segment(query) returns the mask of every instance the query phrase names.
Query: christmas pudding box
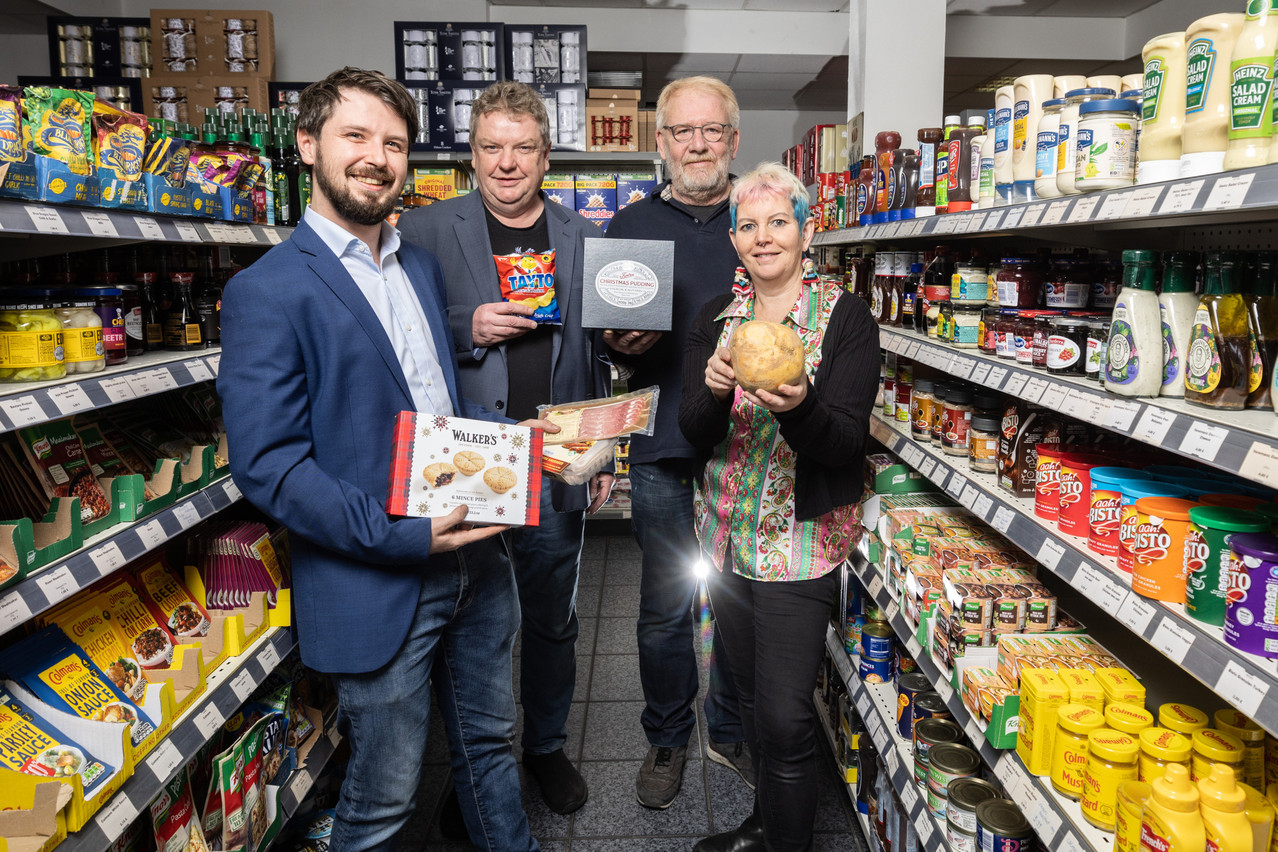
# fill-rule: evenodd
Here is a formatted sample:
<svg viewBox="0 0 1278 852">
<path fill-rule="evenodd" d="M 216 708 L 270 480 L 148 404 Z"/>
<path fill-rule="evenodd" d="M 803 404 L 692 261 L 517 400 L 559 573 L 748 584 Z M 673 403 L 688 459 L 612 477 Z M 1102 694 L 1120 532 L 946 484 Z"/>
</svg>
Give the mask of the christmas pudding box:
<svg viewBox="0 0 1278 852">
<path fill-rule="evenodd" d="M 586 238 L 584 242 L 584 273 L 581 323 L 583 327 L 621 330 L 670 331 L 672 318 L 674 245 L 672 241 Z"/>
<path fill-rule="evenodd" d="M 541 478 L 542 432 L 528 427 L 406 411 L 396 416 L 387 510 L 392 516 L 433 517 L 447 515 L 460 505 L 468 506 L 467 523 L 537 526 L 539 519 Z"/>
</svg>

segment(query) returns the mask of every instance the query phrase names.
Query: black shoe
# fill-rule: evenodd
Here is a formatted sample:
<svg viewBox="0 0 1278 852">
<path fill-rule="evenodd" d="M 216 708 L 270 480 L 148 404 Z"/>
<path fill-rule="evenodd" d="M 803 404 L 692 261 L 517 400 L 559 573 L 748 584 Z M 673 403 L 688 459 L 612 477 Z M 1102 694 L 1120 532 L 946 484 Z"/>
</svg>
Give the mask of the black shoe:
<svg viewBox="0 0 1278 852">
<path fill-rule="evenodd" d="M 584 778 L 568 759 L 563 750 L 559 749 L 551 753 L 539 755 L 524 752 L 522 759 L 525 770 L 535 779 L 540 788 L 543 800 L 549 809 L 556 813 L 564 815 L 570 814 L 581 808 L 587 802 L 588 790 Z"/>
<path fill-rule="evenodd" d="M 464 822 L 456 788 L 450 785 L 447 793 L 440 807 L 438 817 L 438 825 L 441 837 L 447 840 L 469 840 L 469 834 Z"/>
<path fill-rule="evenodd" d="M 641 767 L 636 782 L 636 793 L 639 803 L 649 808 L 663 810 L 669 807 L 681 788 L 682 776 L 686 763 L 687 747 L 665 747 L 651 746 Z"/>
<path fill-rule="evenodd" d="M 694 845 L 693 852 L 765 852 L 765 846 L 761 819 L 756 809 L 736 830 L 718 834 L 705 838 Z"/>
<path fill-rule="evenodd" d="M 721 743 L 709 738 L 707 749 L 707 756 L 711 761 L 727 767 L 738 774 L 750 790 L 755 790 L 755 774 L 752 756 L 747 744 L 742 741 Z"/>
</svg>

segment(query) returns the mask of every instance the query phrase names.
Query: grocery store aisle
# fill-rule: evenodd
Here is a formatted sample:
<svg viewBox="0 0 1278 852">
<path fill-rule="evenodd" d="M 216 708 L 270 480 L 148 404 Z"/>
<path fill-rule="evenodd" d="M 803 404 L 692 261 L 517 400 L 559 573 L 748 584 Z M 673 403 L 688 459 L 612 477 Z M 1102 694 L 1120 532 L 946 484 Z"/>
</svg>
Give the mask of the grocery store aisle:
<svg viewBox="0 0 1278 852">
<path fill-rule="evenodd" d="M 697 738 L 690 745 L 682 791 L 668 810 L 654 812 L 636 803 L 634 780 L 648 745 L 638 718 L 643 705 L 639 676 L 635 626 L 639 602 L 640 553 L 634 540 L 620 523 L 607 523 L 610 535 L 592 531 L 593 523 L 588 525 L 581 572 L 578 606 L 580 627 L 576 697 L 568 722 L 567 755 L 577 762 L 590 787 L 589 803 L 570 817 L 549 812 L 536 792 L 524 794 L 524 804 L 541 848 L 550 852 L 676 852 L 690 849 L 699 837 L 736 827 L 750 811 L 752 794 L 732 771 L 705 759 L 706 725 L 702 717 Z M 445 841 L 438 830 L 438 809 L 448 782 L 447 753 L 442 728 L 433 720 L 417 814 L 401 836 L 400 849 L 458 852 L 472 848 L 469 844 Z M 838 782 L 825 735 L 817 732 L 823 770 L 816 826 L 815 852 L 863 852 L 865 845 L 847 796 Z"/>
</svg>

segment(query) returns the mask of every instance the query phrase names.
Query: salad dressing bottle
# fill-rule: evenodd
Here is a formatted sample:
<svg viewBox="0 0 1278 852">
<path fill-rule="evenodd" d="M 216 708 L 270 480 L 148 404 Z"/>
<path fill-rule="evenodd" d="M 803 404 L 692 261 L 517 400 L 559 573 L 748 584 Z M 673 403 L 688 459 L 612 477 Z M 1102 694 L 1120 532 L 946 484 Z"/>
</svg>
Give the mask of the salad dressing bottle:
<svg viewBox="0 0 1278 852">
<path fill-rule="evenodd" d="M 1185 399 L 1192 403 L 1223 410 L 1242 410 L 1248 397 L 1251 371 L 1251 349 L 1248 310 L 1235 278 L 1239 257 L 1234 252 L 1219 252 L 1206 255 L 1204 291 L 1197 308 L 1190 337 L 1185 380 Z"/>
<path fill-rule="evenodd" d="M 1150 397 L 1159 395 L 1162 382 L 1162 338 L 1158 296 L 1156 292 L 1157 270 L 1157 253 L 1147 250 L 1127 250 L 1122 253 L 1123 283 L 1115 302 L 1110 328 L 1104 370 L 1104 383 L 1107 390 L 1123 396 Z"/>
<path fill-rule="evenodd" d="M 1253 265 L 1249 271 L 1247 293 L 1246 297 L 1252 343 L 1252 357 L 1248 396 L 1246 408 L 1271 408 L 1271 387 L 1275 362 L 1278 357 L 1278 281 L 1275 276 L 1275 261 L 1278 257 L 1274 252 L 1266 251 L 1253 254 Z"/>
<path fill-rule="evenodd" d="M 1185 365 L 1189 340 L 1199 299 L 1195 292 L 1196 255 L 1188 252 L 1173 252 L 1165 257 L 1163 284 L 1159 299 L 1163 346 L 1163 375 L 1160 396 L 1184 397 Z"/>
</svg>

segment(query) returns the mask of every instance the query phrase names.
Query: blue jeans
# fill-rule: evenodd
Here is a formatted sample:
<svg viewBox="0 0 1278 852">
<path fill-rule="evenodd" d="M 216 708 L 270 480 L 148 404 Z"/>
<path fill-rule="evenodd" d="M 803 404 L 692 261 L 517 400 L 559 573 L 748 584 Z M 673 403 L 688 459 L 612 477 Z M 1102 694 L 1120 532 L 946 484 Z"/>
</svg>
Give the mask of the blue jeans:
<svg viewBox="0 0 1278 852">
<path fill-rule="evenodd" d="M 556 512 L 551 505 L 549 478 L 543 480 L 539 526 L 518 528 L 509 534 L 522 614 L 521 683 L 520 701 L 523 709 L 522 747 L 526 752 L 543 756 L 563 748 L 566 738 L 566 724 L 575 687 L 576 661 L 575 649 L 579 628 L 575 604 L 584 531 L 585 510 Z"/>
<path fill-rule="evenodd" d="M 693 608 L 698 583 L 692 569 L 700 555 L 693 518 L 693 460 L 669 459 L 660 462 L 631 464 L 632 527 L 642 551 L 640 610 L 637 627 L 641 678 L 646 704 L 640 718 L 650 743 L 661 748 L 686 746 L 697 723 L 693 707 L 699 684 L 694 642 L 698 630 Z M 708 689 L 704 705 L 710 738 L 716 742 L 735 743 L 746 739 L 728 666 L 728 660 L 717 624 L 713 628 Z"/>
<path fill-rule="evenodd" d="M 338 730 L 350 745 L 351 754 L 336 811 L 331 847 L 345 851 L 394 849 L 397 835 L 413 812 L 427 739 L 432 675 L 440 710 L 449 736 L 452 770 L 469 835 L 480 850 L 538 850 L 522 806 L 520 784 L 511 744 L 516 716 L 511 684 L 511 654 L 520 616 L 512 570 L 500 537 L 470 545 L 455 553 L 432 555 L 420 571 L 423 577 L 416 617 L 399 651 L 385 667 L 372 673 L 335 675 L 338 693 Z"/>
</svg>

